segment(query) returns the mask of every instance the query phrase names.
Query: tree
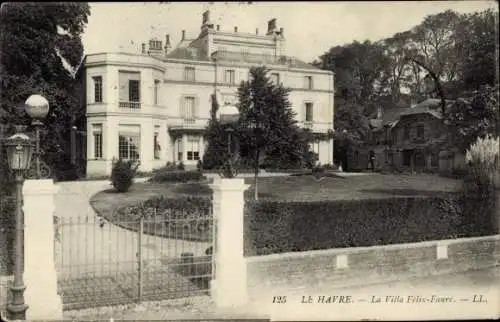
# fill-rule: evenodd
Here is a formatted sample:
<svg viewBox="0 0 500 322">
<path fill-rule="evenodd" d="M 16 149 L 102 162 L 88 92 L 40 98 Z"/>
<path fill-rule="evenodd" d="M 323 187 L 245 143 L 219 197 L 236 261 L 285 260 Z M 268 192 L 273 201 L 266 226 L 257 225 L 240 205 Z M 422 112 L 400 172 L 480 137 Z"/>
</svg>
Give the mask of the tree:
<svg viewBox="0 0 500 322">
<path fill-rule="evenodd" d="M 462 75 L 463 86 L 465 90 L 477 90 L 483 85 L 495 86 L 498 82 L 498 63 L 497 58 L 498 54 L 497 50 L 498 24 L 498 13 L 491 9 L 467 15 L 462 21 L 457 32 L 457 43 L 462 53 L 461 57 Z"/>
<path fill-rule="evenodd" d="M 24 101 L 32 94 L 41 94 L 46 97 L 50 104 L 50 111 L 44 123 L 41 139 L 41 145 L 45 160 L 56 172 L 67 165 L 70 153 L 69 139 L 72 125 L 84 123 L 85 109 L 80 102 L 81 93 L 75 75 L 83 58 L 83 46 L 80 38 L 91 11 L 87 3 L 58 3 L 11 3 L 3 4 L 0 13 L 0 42 L 3 46 L 0 54 L 1 90 L 0 105 L 7 113 L 3 121 L 9 124 L 29 124 L 30 120 L 23 110 Z"/>
<path fill-rule="evenodd" d="M 454 144 L 464 152 L 478 137 L 483 138 L 489 135 L 498 136 L 500 116 L 499 118 L 498 107 L 499 100 L 498 93 L 498 87 L 493 87 L 486 85 L 473 92 L 467 96 L 459 99 L 452 106 L 450 112 L 446 114 L 445 123 L 451 127 Z"/>
<path fill-rule="evenodd" d="M 250 72 L 250 80 L 242 82 L 238 90 L 240 118 L 238 127 L 241 158 L 252 160 L 254 170 L 255 196 L 257 200 L 257 179 L 261 161 L 269 166 L 279 168 L 300 167 L 304 165 L 304 157 L 309 149 L 309 135 L 299 127 L 290 103 L 288 97 L 290 90 L 280 85 L 273 84 L 267 75 L 268 71 L 265 67 L 251 67 Z"/>
</svg>

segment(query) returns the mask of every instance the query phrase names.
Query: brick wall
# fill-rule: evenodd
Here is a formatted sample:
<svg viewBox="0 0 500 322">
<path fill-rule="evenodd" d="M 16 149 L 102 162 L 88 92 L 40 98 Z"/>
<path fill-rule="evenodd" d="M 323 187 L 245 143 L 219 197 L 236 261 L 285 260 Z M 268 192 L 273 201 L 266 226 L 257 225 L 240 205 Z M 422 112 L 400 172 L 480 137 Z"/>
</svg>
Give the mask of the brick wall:
<svg viewBox="0 0 500 322">
<path fill-rule="evenodd" d="M 500 264 L 500 235 L 491 236 L 395 245 L 338 249 L 248 257 L 247 261 L 249 294 L 251 298 L 261 297 L 263 293 L 276 293 L 280 291 L 288 293 L 305 289 L 316 290 L 358 286 L 398 280 L 403 278 L 420 277 L 494 266 Z"/>
</svg>

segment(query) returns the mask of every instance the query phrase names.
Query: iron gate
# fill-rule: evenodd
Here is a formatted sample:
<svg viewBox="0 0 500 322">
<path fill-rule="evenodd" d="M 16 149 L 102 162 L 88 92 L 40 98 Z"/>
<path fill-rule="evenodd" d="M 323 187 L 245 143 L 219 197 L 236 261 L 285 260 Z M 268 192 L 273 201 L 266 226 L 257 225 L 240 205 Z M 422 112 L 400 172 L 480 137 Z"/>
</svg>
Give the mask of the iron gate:
<svg viewBox="0 0 500 322">
<path fill-rule="evenodd" d="M 93 214 L 85 217 L 55 217 L 55 254 L 58 278 L 58 287 L 65 310 L 125 304 L 135 302 L 170 299 L 204 294 L 208 294 L 210 280 L 213 274 L 212 245 L 215 227 L 211 208 L 201 216 L 181 216 L 182 219 L 165 219 L 155 213 L 133 220 L 111 222 Z"/>
</svg>

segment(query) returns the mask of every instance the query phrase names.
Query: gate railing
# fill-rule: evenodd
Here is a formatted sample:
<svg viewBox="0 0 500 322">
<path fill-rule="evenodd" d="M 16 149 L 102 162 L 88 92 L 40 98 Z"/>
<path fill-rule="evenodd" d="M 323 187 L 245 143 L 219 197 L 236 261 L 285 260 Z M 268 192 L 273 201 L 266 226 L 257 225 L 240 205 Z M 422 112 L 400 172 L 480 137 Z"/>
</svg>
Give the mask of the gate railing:
<svg viewBox="0 0 500 322">
<path fill-rule="evenodd" d="M 58 275 L 59 289 L 65 309 L 72 309 L 123 304 L 151 300 L 159 300 L 204 294 L 209 291 L 209 282 L 213 274 L 212 242 L 215 231 L 213 219 L 211 215 L 176 219 L 171 218 L 165 219 L 153 212 L 151 216 L 143 216 L 134 220 L 118 220 L 111 222 L 96 216 L 60 218 L 56 219 L 56 246 L 55 252 Z"/>
</svg>

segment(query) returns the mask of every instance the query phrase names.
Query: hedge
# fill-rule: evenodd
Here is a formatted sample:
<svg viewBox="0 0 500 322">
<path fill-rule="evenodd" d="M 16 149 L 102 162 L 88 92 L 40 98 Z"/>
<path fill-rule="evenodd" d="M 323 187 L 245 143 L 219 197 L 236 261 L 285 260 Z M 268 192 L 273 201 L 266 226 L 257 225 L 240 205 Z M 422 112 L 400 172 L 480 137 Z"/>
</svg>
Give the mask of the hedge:
<svg viewBox="0 0 500 322">
<path fill-rule="evenodd" d="M 14 254 L 15 223 L 15 198 L 11 197 L 4 197 L 0 196 L 0 276 L 5 276 L 13 274 Z"/>
<path fill-rule="evenodd" d="M 492 225 L 490 220 L 498 216 L 498 204 L 477 200 L 457 194 L 451 194 L 446 196 L 424 197 L 395 197 L 382 199 L 334 200 L 311 202 L 299 202 L 264 200 L 256 201 L 247 200 L 245 207 L 245 233 L 244 240 L 245 256 L 263 255 L 277 253 L 351 247 L 357 247 L 406 243 L 494 234 L 498 232 L 498 225 Z M 137 230 L 140 216 L 145 216 L 144 233 L 172 238 L 199 241 L 212 241 L 212 203 L 210 198 L 190 197 L 177 198 L 155 197 L 137 205 L 122 207 L 116 211 L 110 220 L 121 227 Z M 500 198 L 497 193 L 495 201 Z"/>
<path fill-rule="evenodd" d="M 120 207 L 114 212 L 111 218 L 106 218 L 116 225 L 126 229 L 138 231 L 140 218 L 144 217 L 144 234 L 195 241 L 211 241 L 212 237 L 212 211 L 211 200 L 207 198 L 194 197 L 168 198 L 162 196 L 149 199 L 139 204 Z"/>
<path fill-rule="evenodd" d="M 247 203 L 245 211 L 245 255 L 249 256 L 288 252 L 349 247 L 356 247 L 405 243 L 463 237 L 476 233 L 464 221 L 460 198 L 456 196 L 444 199 L 439 197 L 426 198 L 412 197 L 396 198 L 309 202 L 294 202 L 266 201 Z"/>
<path fill-rule="evenodd" d="M 178 182 L 183 183 L 197 181 L 201 181 L 206 180 L 206 178 L 201 171 L 174 171 L 167 169 L 163 170 L 159 170 L 154 172 L 149 182 L 156 183 Z"/>
</svg>

